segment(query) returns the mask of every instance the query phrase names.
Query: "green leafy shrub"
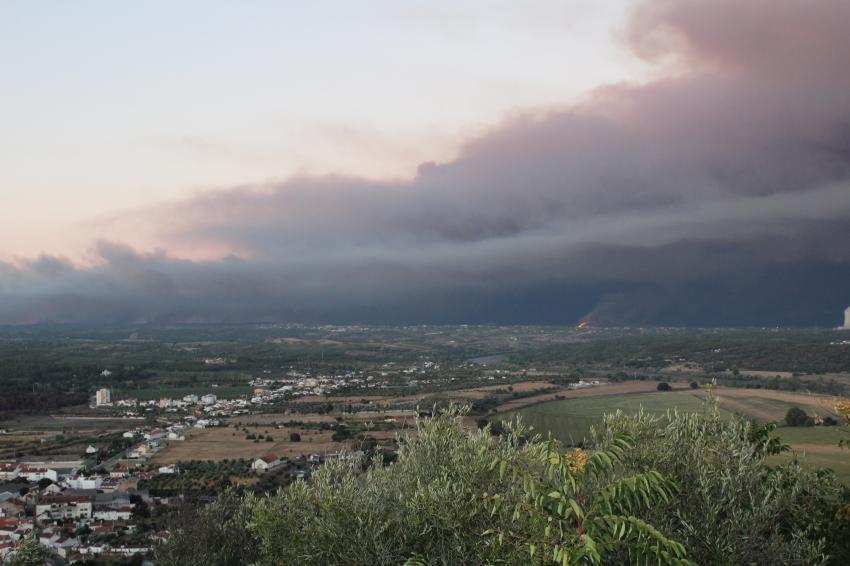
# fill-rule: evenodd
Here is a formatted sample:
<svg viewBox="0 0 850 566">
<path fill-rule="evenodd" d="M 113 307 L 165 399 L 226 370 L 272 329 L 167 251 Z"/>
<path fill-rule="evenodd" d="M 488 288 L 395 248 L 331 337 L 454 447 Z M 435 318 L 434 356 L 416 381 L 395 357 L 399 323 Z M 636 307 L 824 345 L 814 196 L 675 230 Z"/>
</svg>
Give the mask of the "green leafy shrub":
<svg viewBox="0 0 850 566">
<path fill-rule="evenodd" d="M 507 540 L 528 550 L 530 560 L 540 558 L 543 562 L 561 564 L 593 564 L 655 561 L 666 564 L 688 564 L 684 547 L 668 538 L 636 514 L 648 512 L 652 506 L 668 501 L 675 487 L 654 470 L 625 477 L 617 473 L 623 454 L 631 445 L 625 437 L 617 437 L 607 448 L 590 454 L 579 448 L 564 453 L 559 443 L 549 442 L 543 461 L 531 468 L 518 466 L 505 460 L 495 462 L 500 468 L 500 478 L 509 473 L 513 482 L 517 483 L 519 496 L 511 496 L 511 492 L 494 494 L 491 515 L 506 507 L 511 514 L 507 529 L 498 525 L 485 533 L 497 536 L 500 545 Z"/>
<path fill-rule="evenodd" d="M 417 420 L 417 434 L 401 441 L 397 461 L 388 467 L 376 463 L 358 475 L 361 463 L 347 457 L 331 462 L 318 469 L 311 483 L 299 482 L 270 497 L 251 500 L 254 527 L 264 552 L 260 564 L 488 564 L 492 563 L 523 564 L 535 561 L 564 564 L 597 563 L 614 556 L 650 556 L 673 562 L 684 556 L 684 548 L 663 537 L 655 528 L 632 513 L 669 496 L 671 486 L 654 472 L 626 478 L 617 473 L 617 459 L 627 443 L 590 455 L 583 452 L 565 452 L 557 443 L 526 439 L 527 431 L 520 425 L 507 428 L 500 438 L 487 429 L 469 432 L 459 424 L 464 413 L 452 408 L 445 414 Z"/>
<path fill-rule="evenodd" d="M 401 439 L 394 460 L 377 453 L 370 462 L 346 453 L 316 469 L 310 481 L 298 481 L 270 495 L 238 498 L 230 492 L 214 504 L 187 514 L 173 529 L 174 537 L 156 550 L 157 563 L 214 565 L 344 564 L 348 565 L 513 564 L 850 564 L 850 524 L 847 492 L 830 473 L 808 471 L 795 462 L 769 467 L 765 459 L 784 450 L 772 426 L 761 426 L 736 418 L 721 419 L 715 403 L 709 402 L 702 414 L 669 413 L 665 418 L 644 414 L 607 416 L 593 432 L 594 450 L 569 449 L 531 434 L 520 422 L 505 424 L 501 434 L 493 435 L 492 424 L 471 432 L 460 424 L 467 412 L 453 408 L 439 415 L 417 419 L 416 433 Z"/>
<path fill-rule="evenodd" d="M 250 528 L 250 506 L 232 490 L 226 490 L 211 504 L 202 507 L 192 503 L 187 503 L 180 507 L 172 519 L 169 527 L 173 536 L 166 542 L 157 546 L 154 551 L 155 563 L 164 566 L 236 566 L 252 564 L 259 556 L 259 541 Z"/>
<path fill-rule="evenodd" d="M 631 448 L 624 453 L 623 464 L 634 473 L 655 470 L 676 483 L 680 489 L 667 503 L 656 506 L 642 517 L 685 545 L 690 558 L 701 564 L 824 564 L 831 560 L 836 564 L 844 563 L 837 557 L 847 557 L 847 522 L 836 515 L 847 502 L 845 490 L 831 473 L 807 470 L 795 462 L 773 467 L 766 465 L 766 458 L 784 448 L 773 435 L 773 426 L 760 426 L 739 418 L 721 419 L 715 403 L 709 402 L 703 414 L 670 413 L 664 418 L 641 413 L 629 417 L 620 413 L 606 416 L 601 426 L 593 430 L 594 443 L 602 449 L 611 446 L 621 434 L 628 434 L 634 441 Z"/>
<path fill-rule="evenodd" d="M 785 418 L 785 422 L 788 426 L 797 427 L 814 426 L 814 419 L 804 411 L 798 407 L 792 407 L 787 412 Z"/>
<path fill-rule="evenodd" d="M 20 543 L 15 547 L 13 552 L 7 556 L 5 560 L 0 563 L 9 566 L 42 566 L 53 562 L 48 562 L 51 558 L 51 552 L 45 547 L 39 544 L 38 540 L 32 539 L 27 539 Z"/>
</svg>

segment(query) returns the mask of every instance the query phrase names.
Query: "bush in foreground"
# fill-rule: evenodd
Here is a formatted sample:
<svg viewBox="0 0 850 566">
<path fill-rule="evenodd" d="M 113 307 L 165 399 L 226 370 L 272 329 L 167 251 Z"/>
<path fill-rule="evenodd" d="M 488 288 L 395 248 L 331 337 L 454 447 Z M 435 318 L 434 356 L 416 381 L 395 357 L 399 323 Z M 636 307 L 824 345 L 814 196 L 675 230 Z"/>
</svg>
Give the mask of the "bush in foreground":
<svg viewBox="0 0 850 566">
<path fill-rule="evenodd" d="M 418 421 L 416 434 L 401 442 L 397 462 L 386 466 L 378 459 L 366 464 L 347 456 L 321 466 L 310 483 L 300 481 L 270 496 L 237 498 L 231 493 L 195 513 L 201 519 L 183 518 L 170 542 L 156 550 L 158 564 L 355 564 L 618 564 L 651 562 L 665 564 L 819 564 L 846 559 L 847 527 L 836 515 L 847 497 L 830 474 L 805 471 L 796 463 L 770 468 L 764 458 L 782 449 L 769 430 L 738 419 L 720 419 L 714 409 L 703 414 L 671 414 L 664 421 L 644 414 L 608 416 L 594 433 L 595 451 L 568 449 L 555 442 L 529 437 L 521 425 L 510 426 L 502 435 L 492 435 L 490 427 L 472 432 L 461 428 L 462 411 L 455 410 Z"/>
<path fill-rule="evenodd" d="M 775 438 L 773 425 L 759 425 L 739 418 L 721 419 L 716 404 L 708 402 L 704 414 L 670 413 L 664 418 L 641 413 L 628 416 L 619 413 L 607 416 L 593 434 L 597 446 L 606 447 L 622 434 L 632 435 L 634 448 L 624 455 L 623 464 L 632 472 L 649 469 L 656 470 L 679 486 L 678 492 L 668 503 L 656 507 L 644 517 L 686 546 L 690 558 L 699 564 L 850 564 L 850 524 L 840 512 L 848 503 L 847 489 L 830 472 L 808 470 L 795 461 L 774 467 L 767 464 L 769 457 L 787 449 Z"/>
<path fill-rule="evenodd" d="M 417 434 L 401 444 L 397 462 L 387 467 L 375 462 L 364 474 L 358 474 L 360 463 L 347 457 L 322 466 L 310 483 L 299 482 L 271 497 L 248 500 L 253 516 L 253 526 L 264 551 L 262 564 L 419 564 L 451 564 L 524 563 L 542 561 L 564 563 L 599 562 L 620 554 L 675 560 L 684 556 L 684 549 L 633 515 L 668 496 L 671 488 L 656 473 L 625 479 L 619 473 L 617 462 L 627 442 L 590 455 L 579 450 L 566 452 L 557 444 L 523 439 L 521 428 L 498 438 L 487 430 L 468 432 L 459 425 L 462 414 L 454 409 L 445 414 L 419 420 Z"/>
</svg>

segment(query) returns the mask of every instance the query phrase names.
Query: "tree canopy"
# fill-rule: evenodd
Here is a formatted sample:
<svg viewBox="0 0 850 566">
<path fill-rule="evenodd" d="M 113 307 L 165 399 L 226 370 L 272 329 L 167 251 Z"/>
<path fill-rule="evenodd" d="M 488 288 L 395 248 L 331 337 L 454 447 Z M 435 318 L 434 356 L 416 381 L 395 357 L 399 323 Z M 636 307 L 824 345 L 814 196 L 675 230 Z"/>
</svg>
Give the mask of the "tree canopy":
<svg viewBox="0 0 850 566">
<path fill-rule="evenodd" d="M 401 440 L 397 457 L 391 464 L 379 454 L 367 462 L 346 453 L 320 467 L 311 477 L 266 496 L 227 494 L 214 504 L 180 517 L 171 539 L 156 550 L 157 564 L 260 564 L 608 564 L 612 563 L 711 564 L 843 564 L 850 558 L 850 523 L 841 514 L 850 500 L 846 489 L 828 472 L 807 470 L 795 462 L 768 466 L 768 458 L 784 450 L 769 428 L 736 418 L 722 418 L 710 400 L 702 414 L 671 413 L 662 419 L 646 414 L 607 416 L 592 433 L 592 449 L 573 448 L 534 435 L 520 423 L 507 424 L 501 434 L 493 434 L 489 424 L 474 432 L 461 425 L 465 412 L 456 408 L 417 421 L 416 432 Z"/>
</svg>

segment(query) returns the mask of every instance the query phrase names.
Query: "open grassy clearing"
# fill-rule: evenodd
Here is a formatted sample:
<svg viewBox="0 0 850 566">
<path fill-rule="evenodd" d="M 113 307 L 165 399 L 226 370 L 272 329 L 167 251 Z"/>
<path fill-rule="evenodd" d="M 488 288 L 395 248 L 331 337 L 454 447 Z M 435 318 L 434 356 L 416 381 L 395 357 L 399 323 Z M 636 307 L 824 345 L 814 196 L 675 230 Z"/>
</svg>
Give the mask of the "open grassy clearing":
<svg viewBox="0 0 850 566">
<path fill-rule="evenodd" d="M 571 398 L 543 403 L 509 412 L 500 417 L 509 420 L 519 416 L 527 424 L 534 427 L 535 431 L 544 434 L 551 433 L 554 437 L 571 444 L 578 444 L 589 434 L 591 426 L 599 422 L 603 415 L 621 410 L 626 413 L 634 413 L 642 409 L 648 412 L 662 414 L 669 410 L 692 411 L 700 411 L 703 407 L 703 401 L 689 391 L 675 392 L 650 392 L 613 395 L 600 395 Z"/>
<path fill-rule="evenodd" d="M 809 427 L 791 427 L 781 426 L 776 429 L 776 435 L 784 442 L 793 445 L 818 445 L 832 447 L 837 447 L 839 440 L 850 440 L 850 432 L 845 427 L 837 426 L 823 427 L 825 426 Z M 842 451 L 850 461 L 850 449 Z"/>
<path fill-rule="evenodd" d="M 60 433 L 64 431 L 100 431 L 105 432 L 123 430 L 137 426 L 141 420 L 116 417 L 82 416 L 56 414 L 54 415 L 17 415 L 13 418 L 3 421 L 1 428 L 7 428 L 11 431 L 25 432 L 29 431 L 34 434 L 38 432 L 51 433 Z"/>
<path fill-rule="evenodd" d="M 691 411 L 702 411 L 706 390 L 681 390 L 668 392 L 633 393 L 620 395 L 592 396 L 547 402 L 504 413 L 500 418 L 511 419 L 520 416 L 525 423 L 533 426 L 536 432 L 553 436 L 567 443 L 578 443 L 587 436 L 591 428 L 605 414 L 621 410 L 627 414 L 641 410 L 662 415 L 668 410 Z M 718 388 L 716 394 L 722 413 L 726 415 L 734 413 L 762 422 L 781 421 L 790 407 L 798 406 L 810 413 L 824 416 L 832 414 L 832 397 L 825 396 L 765 390 Z M 811 466 L 831 468 L 845 481 L 850 482 L 850 450 L 843 450 L 837 446 L 839 439 L 850 437 L 842 427 L 780 427 L 777 432 L 781 439 L 792 447 L 792 452 L 773 458 L 777 462 L 797 458 Z"/>
<path fill-rule="evenodd" d="M 295 413 L 291 414 L 275 413 L 258 413 L 260 414 L 244 415 L 229 418 L 224 421 L 228 424 L 255 425 L 264 425 L 281 424 L 292 421 L 296 421 L 304 423 L 322 423 L 320 422 L 332 423 L 337 422 L 335 418 L 329 415 L 324 414 L 306 413 Z"/>
<path fill-rule="evenodd" d="M 216 461 L 241 458 L 253 459 L 271 452 L 282 457 L 292 457 L 302 454 L 308 454 L 339 450 L 345 444 L 331 441 L 332 432 L 300 428 L 268 429 L 268 434 L 274 438 L 274 442 L 247 440 L 244 430 L 229 428 L 200 429 L 191 431 L 184 441 L 170 441 L 167 447 L 159 451 L 152 459 L 152 463 L 165 464 L 193 460 L 211 460 Z M 289 437 L 291 432 L 298 432 L 301 436 L 301 442 L 290 442 Z M 265 434 L 264 430 L 250 430 L 254 434 Z"/>
<path fill-rule="evenodd" d="M 800 392 L 790 392 L 762 389 L 721 388 L 715 389 L 715 394 L 719 401 L 721 406 L 733 412 L 762 421 L 779 421 L 783 419 L 788 409 L 795 406 L 802 408 L 810 414 L 816 414 L 820 416 L 836 415 L 833 408 L 834 402 L 834 397 Z M 708 393 L 705 389 L 695 391 L 696 395 L 703 397 Z"/>
<path fill-rule="evenodd" d="M 576 389 L 569 389 L 563 388 L 532 396 L 516 399 L 512 399 L 498 406 L 496 412 L 509 412 L 526 406 L 530 406 L 553 400 L 605 396 L 617 396 L 632 393 L 648 393 L 656 391 L 657 383 L 646 381 L 630 381 L 618 383 L 604 383 L 598 386 Z"/>
<path fill-rule="evenodd" d="M 701 411 L 707 390 L 680 389 L 667 392 L 652 391 L 656 385 L 652 382 L 628 382 L 626 383 L 575 391 L 564 395 L 565 399 L 546 402 L 506 412 L 502 418 L 511 418 L 520 414 L 524 421 L 533 426 L 539 431 L 550 432 L 565 441 L 578 443 L 587 433 L 591 425 L 605 414 L 621 410 L 627 413 L 637 412 L 641 407 L 646 411 L 659 414 L 674 409 L 682 411 Z M 832 414 L 832 398 L 827 396 L 764 390 L 725 388 L 716 388 L 715 393 L 721 409 L 727 413 L 734 413 L 763 422 L 781 421 L 789 408 L 798 406 L 810 413 L 824 416 Z"/>
<path fill-rule="evenodd" d="M 0 458 L 11 458 L 20 453 L 26 453 L 38 449 L 42 444 L 42 440 L 53 436 L 46 433 L 45 432 L 29 431 L 16 431 L 5 433 L 0 436 Z"/>
<path fill-rule="evenodd" d="M 779 427 L 776 432 L 780 439 L 784 442 L 791 445 L 791 451 L 771 458 L 773 462 L 784 462 L 796 458 L 804 463 L 814 467 L 832 468 L 845 483 L 850 484 L 850 449 L 840 448 L 837 443 L 841 440 L 850 440 L 850 433 L 844 427 Z"/>
</svg>

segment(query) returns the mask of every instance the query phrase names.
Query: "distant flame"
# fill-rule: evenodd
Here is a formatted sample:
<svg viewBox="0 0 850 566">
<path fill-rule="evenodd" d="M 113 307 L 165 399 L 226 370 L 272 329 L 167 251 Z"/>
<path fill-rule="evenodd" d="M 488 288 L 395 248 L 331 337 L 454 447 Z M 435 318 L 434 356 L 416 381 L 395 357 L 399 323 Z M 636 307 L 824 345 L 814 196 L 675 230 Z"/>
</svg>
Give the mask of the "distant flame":
<svg viewBox="0 0 850 566">
<path fill-rule="evenodd" d="M 588 321 L 581 321 L 577 326 L 576 328 L 579 329 L 583 329 L 587 327 L 588 327 L 589 323 Z"/>
</svg>

